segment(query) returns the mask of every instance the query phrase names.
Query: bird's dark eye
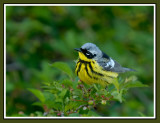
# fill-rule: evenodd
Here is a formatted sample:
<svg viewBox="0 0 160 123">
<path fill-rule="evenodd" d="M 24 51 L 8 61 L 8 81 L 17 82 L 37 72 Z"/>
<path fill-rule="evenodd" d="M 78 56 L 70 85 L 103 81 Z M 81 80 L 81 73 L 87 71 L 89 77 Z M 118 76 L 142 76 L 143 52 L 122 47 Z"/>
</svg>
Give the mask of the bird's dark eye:
<svg viewBox="0 0 160 123">
<path fill-rule="evenodd" d="M 88 53 L 85 54 L 88 56 L 90 56 L 90 54 Z"/>
<path fill-rule="evenodd" d="M 90 59 L 96 56 L 96 54 L 92 54 L 92 53 L 85 49 L 80 48 L 82 49 L 81 50 L 86 57 Z"/>
<path fill-rule="evenodd" d="M 86 57 L 90 59 L 95 57 L 96 55 L 97 54 L 93 54 L 89 52 L 87 52 L 85 53 Z"/>
</svg>

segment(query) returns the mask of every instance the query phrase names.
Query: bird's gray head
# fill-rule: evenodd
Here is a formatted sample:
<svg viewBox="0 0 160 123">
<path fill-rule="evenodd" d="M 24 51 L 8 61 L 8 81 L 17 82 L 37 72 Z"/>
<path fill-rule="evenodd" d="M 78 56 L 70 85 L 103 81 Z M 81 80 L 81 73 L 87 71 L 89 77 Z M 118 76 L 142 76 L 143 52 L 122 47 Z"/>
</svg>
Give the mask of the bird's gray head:
<svg viewBox="0 0 160 123">
<path fill-rule="evenodd" d="M 81 46 L 80 50 L 87 58 L 92 59 L 98 60 L 98 59 L 102 57 L 102 52 L 95 44 L 91 43 L 85 43 L 85 44 Z"/>
</svg>

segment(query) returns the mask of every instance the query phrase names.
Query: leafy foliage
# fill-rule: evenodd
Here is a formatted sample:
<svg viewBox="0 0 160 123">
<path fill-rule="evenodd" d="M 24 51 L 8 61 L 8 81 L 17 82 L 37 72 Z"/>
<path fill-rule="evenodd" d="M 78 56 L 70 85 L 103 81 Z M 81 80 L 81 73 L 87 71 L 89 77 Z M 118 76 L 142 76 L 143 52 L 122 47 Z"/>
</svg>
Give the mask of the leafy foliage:
<svg viewBox="0 0 160 123">
<path fill-rule="evenodd" d="M 74 81 L 75 78 L 70 78 L 66 79 L 62 81 L 46 82 L 44 82 L 42 87 L 45 91 L 41 92 L 38 90 L 33 89 L 29 89 L 29 91 L 33 93 L 40 101 L 43 104 L 39 104 L 38 102 L 34 103 L 34 105 L 37 104 L 37 106 L 41 106 L 44 110 L 45 117 L 46 116 L 67 116 L 71 117 L 78 116 L 99 116 L 95 111 L 96 106 L 100 104 L 105 105 L 110 103 L 110 101 L 116 100 L 122 103 L 124 94 L 126 93 L 129 88 L 138 87 L 145 87 L 147 86 L 136 80 L 135 77 L 130 77 L 125 81 L 120 83 L 119 84 L 118 79 L 113 80 L 113 82 L 114 88 L 113 88 L 109 91 L 107 90 L 103 87 L 97 84 L 91 85 L 86 85 L 86 84 L 79 81 Z M 56 62 L 51 65 L 59 69 L 67 74 L 71 77 L 72 75 L 72 71 L 69 66 L 65 63 L 61 62 Z M 74 82 L 74 87 L 73 85 Z"/>
<path fill-rule="evenodd" d="M 52 66 L 64 71 L 69 77 L 73 77 L 73 74 L 71 68 L 66 64 L 62 62 L 54 62 L 56 63 L 52 64 Z"/>
<path fill-rule="evenodd" d="M 44 102 L 45 101 L 45 97 L 44 96 L 41 92 L 41 91 L 34 89 L 27 89 L 34 94 L 41 102 Z"/>
</svg>

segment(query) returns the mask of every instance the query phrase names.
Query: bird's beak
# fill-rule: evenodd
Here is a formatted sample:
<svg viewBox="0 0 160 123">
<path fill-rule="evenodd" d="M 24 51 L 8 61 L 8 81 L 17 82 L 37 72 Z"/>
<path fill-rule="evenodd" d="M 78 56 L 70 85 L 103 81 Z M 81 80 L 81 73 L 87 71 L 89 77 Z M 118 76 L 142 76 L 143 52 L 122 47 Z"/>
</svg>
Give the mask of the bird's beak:
<svg viewBox="0 0 160 123">
<path fill-rule="evenodd" d="M 79 52 L 81 52 L 81 50 L 82 49 L 78 48 L 73 49 Z"/>
</svg>

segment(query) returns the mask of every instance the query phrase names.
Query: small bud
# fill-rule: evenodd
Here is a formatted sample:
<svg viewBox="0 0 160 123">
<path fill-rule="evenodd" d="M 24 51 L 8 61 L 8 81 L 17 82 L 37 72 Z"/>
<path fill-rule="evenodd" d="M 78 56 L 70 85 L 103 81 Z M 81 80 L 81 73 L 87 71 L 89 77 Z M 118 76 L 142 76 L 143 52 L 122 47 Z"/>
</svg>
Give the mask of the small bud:
<svg viewBox="0 0 160 123">
<path fill-rule="evenodd" d="M 93 100 L 89 100 L 88 103 L 89 105 L 93 105 L 94 100 L 93 102 Z"/>
<path fill-rule="evenodd" d="M 61 113 L 57 113 L 58 116 L 61 116 Z"/>
<path fill-rule="evenodd" d="M 100 96 L 103 98 L 104 98 L 104 95 Z"/>
<path fill-rule="evenodd" d="M 64 84 L 62 84 L 62 88 L 65 88 Z"/>
<path fill-rule="evenodd" d="M 78 84 L 77 89 L 80 89 L 80 85 L 79 86 Z"/>
<path fill-rule="evenodd" d="M 80 84 L 80 87 L 83 88 L 85 86 L 82 84 Z"/>
<path fill-rule="evenodd" d="M 105 97 L 105 100 L 109 100 L 109 98 L 107 97 Z"/>
<path fill-rule="evenodd" d="M 19 111 L 18 114 L 23 115 L 25 113 L 23 111 Z"/>
<path fill-rule="evenodd" d="M 87 108 L 88 107 L 83 107 L 83 110 L 86 110 Z"/>
<path fill-rule="evenodd" d="M 70 87 L 70 91 L 73 91 L 75 89 L 71 88 Z"/>
<path fill-rule="evenodd" d="M 81 79 L 80 81 L 79 79 L 78 84 L 82 84 Z"/>
<path fill-rule="evenodd" d="M 106 100 L 102 100 L 101 103 L 102 105 L 106 105 Z"/>
<path fill-rule="evenodd" d="M 34 113 L 32 113 L 31 112 L 30 117 L 34 117 Z"/>
</svg>

